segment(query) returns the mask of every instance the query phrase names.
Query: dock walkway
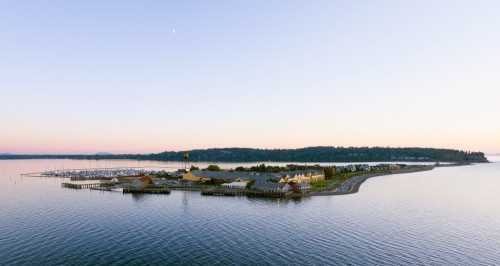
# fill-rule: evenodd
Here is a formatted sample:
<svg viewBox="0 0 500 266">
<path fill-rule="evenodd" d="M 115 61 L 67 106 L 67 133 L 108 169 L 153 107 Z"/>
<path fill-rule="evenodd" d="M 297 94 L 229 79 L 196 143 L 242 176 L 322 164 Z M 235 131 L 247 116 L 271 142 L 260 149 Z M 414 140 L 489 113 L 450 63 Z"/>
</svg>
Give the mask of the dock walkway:
<svg viewBox="0 0 500 266">
<path fill-rule="evenodd" d="M 88 189 L 100 187 L 103 184 L 101 183 L 94 183 L 84 184 L 66 183 L 61 183 L 62 187 L 74 189 Z"/>
<path fill-rule="evenodd" d="M 124 188 L 123 191 L 123 193 L 142 194 L 170 194 L 170 192 L 171 192 L 169 188 L 148 188 L 140 189 L 128 188 Z"/>
</svg>

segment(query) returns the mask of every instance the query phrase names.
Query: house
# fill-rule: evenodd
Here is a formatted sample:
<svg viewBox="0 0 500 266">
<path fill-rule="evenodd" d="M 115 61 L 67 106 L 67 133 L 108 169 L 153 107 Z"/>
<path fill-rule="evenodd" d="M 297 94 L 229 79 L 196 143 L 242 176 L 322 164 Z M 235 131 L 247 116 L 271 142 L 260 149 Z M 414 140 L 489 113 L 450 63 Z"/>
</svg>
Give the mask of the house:
<svg viewBox="0 0 500 266">
<path fill-rule="evenodd" d="M 154 185 L 159 186 L 177 186 L 181 185 L 181 184 L 179 180 L 163 179 L 155 179 L 154 181 Z"/>
<path fill-rule="evenodd" d="M 366 164 L 359 164 L 361 165 L 356 165 L 357 171 L 369 172 L 371 169 L 370 165 Z"/>
<path fill-rule="evenodd" d="M 377 165 L 371 168 L 381 171 L 385 171 L 390 169 L 390 165 L 388 164 L 379 164 Z"/>
<path fill-rule="evenodd" d="M 182 178 L 185 173 L 186 175 L 187 171 L 184 169 L 180 169 L 178 170 L 177 170 L 173 172 L 168 172 L 167 174 L 171 176 L 172 177 L 178 178 Z"/>
<path fill-rule="evenodd" d="M 336 173 L 343 173 L 347 172 L 347 168 L 344 166 L 337 166 L 335 167 Z"/>
<path fill-rule="evenodd" d="M 281 176 L 273 173 L 241 172 L 243 171 L 216 171 L 198 170 L 194 170 L 196 171 L 191 171 L 183 175 L 183 180 L 186 180 L 196 182 L 203 182 L 207 181 L 214 180 L 226 183 L 232 182 L 236 180 L 250 180 L 261 181 L 274 180 L 278 181 Z"/>
<path fill-rule="evenodd" d="M 238 180 L 230 183 L 225 183 L 221 185 L 225 188 L 232 189 L 246 189 L 247 186 L 249 182 L 247 181 L 242 181 Z"/>
<path fill-rule="evenodd" d="M 392 170 L 400 170 L 401 168 L 401 166 L 397 164 L 391 164 L 390 166 L 389 164 L 389 169 Z"/>
<path fill-rule="evenodd" d="M 153 181 L 151 177 L 149 176 L 142 176 L 136 179 L 135 179 L 131 182 L 131 186 L 136 189 L 143 189 L 152 184 L 153 184 Z"/>
<path fill-rule="evenodd" d="M 323 171 L 290 171 L 292 172 L 287 172 L 282 175 L 284 176 L 280 179 L 280 183 L 291 183 L 289 182 L 298 183 L 308 183 L 320 181 L 325 180 L 325 176 Z"/>
<path fill-rule="evenodd" d="M 251 188 L 258 191 L 263 192 L 288 192 L 292 190 L 291 186 L 288 184 L 278 183 L 266 181 L 257 181 L 253 184 Z"/>
<path fill-rule="evenodd" d="M 298 190 L 302 192 L 310 191 L 311 189 L 311 185 L 308 183 L 299 183 L 298 186 Z"/>
<path fill-rule="evenodd" d="M 209 181 L 212 179 L 196 173 L 200 171 L 190 171 L 186 173 L 185 172 L 182 176 L 182 180 L 184 181 L 197 182 L 204 182 Z"/>
</svg>

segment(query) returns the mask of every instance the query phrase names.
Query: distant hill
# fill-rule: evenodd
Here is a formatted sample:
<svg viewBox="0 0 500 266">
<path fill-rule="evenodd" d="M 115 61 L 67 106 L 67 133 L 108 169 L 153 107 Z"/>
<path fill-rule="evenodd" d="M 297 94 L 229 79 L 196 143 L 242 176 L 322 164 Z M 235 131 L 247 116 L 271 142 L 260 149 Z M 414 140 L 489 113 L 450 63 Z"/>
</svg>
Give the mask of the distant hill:
<svg viewBox="0 0 500 266">
<path fill-rule="evenodd" d="M 422 162 L 433 162 L 437 161 L 446 162 L 488 162 L 483 152 L 470 152 L 448 149 L 418 148 L 352 147 L 308 147 L 297 149 L 263 149 L 241 148 L 222 148 L 189 150 L 189 155 L 190 161 L 195 162 L 207 161 L 208 162 L 263 162 L 267 161 L 288 162 L 372 162 L 383 161 Z M 162 161 L 182 161 L 186 151 L 167 151 L 162 153 L 152 154 L 81 155 L 0 155 L 0 159 L 111 159 L 155 160 Z"/>
<path fill-rule="evenodd" d="M 113 153 L 105 152 L 99 152 L 94 155 L 101 156 L 106 156 L 113 155 Z"/>
</svg>

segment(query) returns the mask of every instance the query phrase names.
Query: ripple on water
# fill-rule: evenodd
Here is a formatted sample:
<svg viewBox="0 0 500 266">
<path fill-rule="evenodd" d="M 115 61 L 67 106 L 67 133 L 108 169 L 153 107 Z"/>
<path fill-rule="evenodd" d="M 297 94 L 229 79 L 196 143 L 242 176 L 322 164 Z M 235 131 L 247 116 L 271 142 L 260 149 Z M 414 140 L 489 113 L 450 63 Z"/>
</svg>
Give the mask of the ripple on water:
<svg viewBox="0 0 500 266">
<path fill-rule="evenodd" d="M 31 170 L 29 162 L 16 162 L 16 166 L 5 166 L 6 162 L 0 162 L 3 170 L 0 183 L 8 188 L 0 197 L 0 265 L 31 265 L 34 261 L 43 265 L 158 265 L 173 264 L 196 265 L 423 265 L 500 265 L 500 214 L 496 208 L 500 193 L 500 165 L 482 165 L 470 167 L 441 169 L 427 173 L 374 178 L 366 182 L 358 194 L 338 197 L 315 197 L 297 201 L 260 199 L 240 197 L 205 197 L 196 192 L 173 191 L 170 195 L 153 195 L 137 196 L 86 190 L 79 191 L 62 189 L 56 181 L 49 179 L 18 180 L 17 173 L 40 170 L 41 165 Z M 477 185 L 477 193 L 470 194 L 471 175 L 480 183 L 490 186 Z M 454 186 L 443 194 L 440 190 L 451 182 Z M 84 167 L 89 162 L 81 161 Z"/>
</svg>

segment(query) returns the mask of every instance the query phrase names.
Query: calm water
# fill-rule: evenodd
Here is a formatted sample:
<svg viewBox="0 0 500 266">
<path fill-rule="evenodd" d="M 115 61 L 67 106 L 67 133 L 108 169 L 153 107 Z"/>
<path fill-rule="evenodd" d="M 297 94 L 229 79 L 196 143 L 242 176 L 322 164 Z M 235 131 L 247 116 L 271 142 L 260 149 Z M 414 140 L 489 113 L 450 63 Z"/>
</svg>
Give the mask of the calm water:
<svg viewBox="0 0 500 266">
<path fill-rule="evenodd" d="M 0 161 L 0 265 L 57 265 L 170 264 L 215 265 L 239 264 L 252 265 L 394 265 L 409 264 L 432 265 L 500 265 L 500 163 L 439 169 L 429 172 L 379 177 L 367 181 L 356 195 L 308 198 L 297 201 L 250 199 L 243 197 L 205 197 L 196 192 L 173 192 L 169 195 L 155 195 L 135 196 L 120 193 L 64 189 L 59 186 L 61 179 L 21 177 L 21 173 L 40 171 L 48 169 L 123 166 L 175 167 L 175 165 L 154 162 L 112 161 L 27 160 L 23 161 Z"/>
</svg>

